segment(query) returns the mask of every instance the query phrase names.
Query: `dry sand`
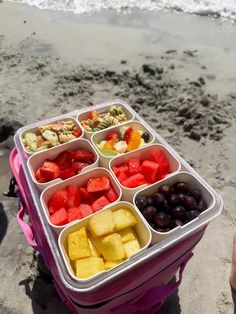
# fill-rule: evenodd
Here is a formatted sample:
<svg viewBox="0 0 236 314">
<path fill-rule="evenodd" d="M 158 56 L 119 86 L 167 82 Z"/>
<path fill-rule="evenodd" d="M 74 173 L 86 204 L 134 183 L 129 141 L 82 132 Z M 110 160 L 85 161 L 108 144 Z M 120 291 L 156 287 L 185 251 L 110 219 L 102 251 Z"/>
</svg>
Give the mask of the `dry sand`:
<svg viewBox="0 0 236 314">
<path fill-rule="evenodd" d="M 195 250 L 195 255 L 186 268 L 184 279 L 177 294 L 171 298 L 159 313 L 208 314 L 224 314 L 232 313 L 232 304 L 228 280 L 231 256 L 232 236 L 236 229 L 234 207 L 236 200 L 235 127 L 236 109 L 235 75 L 236 57 L 235 26 L 218 20 L 187 15 L 135 12 L 130 15 L 119 15 L 109 12 L 88 17 L 49 11 L 41 11 L 23 5 L 0 3 L 0 180 L 1 192 L 6 191 L 11 174 L 8 163 L 9 150 L 14 146 L 12 135 L 20 126 L 114 98 L 123 98 L 185 158 L 223 197 L 225 208 L 221 216 L 211 223 L 206 232 L 204 237 Z M 0 312 L 25 314 L 36 313 L 68 313 L 59 300 L 49 278 L 38 273 L 38 258 L 27 244 L 16 222 L 17 203 L 16 199 L 8 199 L 0 195 L 0 278 L 1 282 L 0 297 Z"/>
</svg>

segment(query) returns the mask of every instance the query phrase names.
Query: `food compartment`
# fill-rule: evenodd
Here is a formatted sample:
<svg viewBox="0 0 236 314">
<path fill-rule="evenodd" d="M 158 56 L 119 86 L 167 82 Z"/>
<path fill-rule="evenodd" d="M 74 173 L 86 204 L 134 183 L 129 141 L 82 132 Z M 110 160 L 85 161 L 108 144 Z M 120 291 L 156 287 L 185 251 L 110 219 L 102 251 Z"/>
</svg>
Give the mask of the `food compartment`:
<svg viewBox="0 0 236 314">
<path fill-rule="evenodd" d="M 93 215 L 64 229 L 61 233 L 58 240 L 61 253 L 67 269 L 71 277 L 78 281 L 88 281 L 124 263 L 129 260 L 134 256 L 144 250 L 149 246 L 151 239 L 151 233 L 147 224 L 140 213 L 136 210 L 132 204 L 125 202 L 118 202 Z"/>
<path fill-rule="evenodd" d="M 112 203 L 120 200 L 121 194 L 121 190 L 113 176 L 106 168 L 95 168 L 89 171 L 68 179 L 64 181 L 53 185 L 45 189 L 40 196 L 40 201 L 48 223 L 58 235 L 65 226 L 76 220 L 81 220 L 90 215 L 91 215 Z"/>
<path fill-rule="evenodd" d="M 122 191 L 122 200 L 132 202 L 134 194 L 148 185 L 153 184 L 158 181 L 162 180 L 169 175 L 178 171 L 182 168 L 179 162 L 174 156 L 167 148 L 160 144 L 151 144 L 131 152 L 115 157 L 110 161 L 109 166 L 110 169 L 118 181 Z"/>
<path fill-rule="evenodd" d="M 123 123 L 122 126 L 116 126 L 100 132 L 94 134 L 91 139 L 92 143 L 97 150 L 100 157 L 100 165 L 104 167 L 109 167 L 109 161 L 115 156 L 132 151 L 154 142 L 155 137 L 152 131 L 146 127 L 140 122 L 136 121 L 131 122 Z"/>
<path fill-rule="evenodd" d="M 173 236 L 179 232 L 183 232 L 190 226 L 194 227 L 194 223 L 208 214 L 215 207 L 215 200 L 214 196 L 208 188 L 200 182 L 196 176 L 187 172 L 180 172 L 170 176 L 162 181 L 145 188 L 135 194 L 133 201 L 136 207 L 142 214 L 148 223 L 152 233 L 152 244 L 158 243 L 162 240 Z"/>
<path fill-rule="evenodd" d="M 45 124 L 45 123 L 40 124 L 36 127 L 27 129 L 22 131 L 22 132 L 19 136 L 22 148 L 28 156 L 29 156 L 38 152 L 50 149 L 51 148 L 77 139 L 83 136 L 84 132 L 75 118 L 66 118 L 59 120 L 56 118 Z"/>
<path fill-rule="evenodd" d="M 90 139 L 93 134 L 117 125 L 120 125 L 126 122 L 134 119 L 134 115 L 128 108 L 128 107 L 123 104 L 122 101 L 114 101 L 109 104 L 95 110 L 91 109 L 78 115 L 77 119 L 81 127 L 84 131 L 84 134 L 87 139 Z"/>
<path fill-rule="evenodd" d="M 33 155 L 27 160 L 27 165 L 33 182 L 37 185 L 40 190 L 42 190 L 51 185 L 74 176 L 84 172 L 92 169 L 98 166 L 99 157 L 96 151 L 91 144 L 87 140 L 83 139 L 77 139 L 72 141 Z"/>
</svg>

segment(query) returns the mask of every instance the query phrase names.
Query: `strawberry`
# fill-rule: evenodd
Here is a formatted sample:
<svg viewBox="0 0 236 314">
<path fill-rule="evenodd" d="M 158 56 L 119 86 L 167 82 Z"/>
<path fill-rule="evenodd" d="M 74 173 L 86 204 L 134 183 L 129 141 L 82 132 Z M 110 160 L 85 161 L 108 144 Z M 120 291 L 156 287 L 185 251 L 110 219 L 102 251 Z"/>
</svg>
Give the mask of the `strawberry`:
<svg viewBox="0 0 236 314">
<path fill-rule="evenodd" d="M 118 141 L 119 139 L 119 135 L 117 131 L 110 131 L 106 136 L 106 140 L 109 141 L 110 140 L 114 141 Z"/>
<path fill-rule="evenodd" d="M 98 118 L 99 114 L 97 111 L 91 111 L 90 113 L 89 111 L 88 117 L 89 119 L 94 120 Z"/>
<path fill-rule="evenodd" d="M 80 137 L 82 133 L 81 129 L 78 127 L 74 127 L 73 131 L 73 135 L 77 137 Z"/>
<path fill-rule="evenodd" d="M 124 134 L 123 140 L 126 141 L 127 145 L 129 142 L 130 138 L 133 131 L 133 130 L 131 127 L 127 129 Z"/>
</svg>

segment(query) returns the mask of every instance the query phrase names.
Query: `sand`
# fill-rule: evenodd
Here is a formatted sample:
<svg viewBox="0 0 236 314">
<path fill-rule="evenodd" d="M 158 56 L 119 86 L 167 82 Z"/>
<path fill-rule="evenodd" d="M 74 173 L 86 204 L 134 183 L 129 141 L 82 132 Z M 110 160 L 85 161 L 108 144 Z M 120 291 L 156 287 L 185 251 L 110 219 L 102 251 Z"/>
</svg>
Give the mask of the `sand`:
<svg viewBox="0 0 236 314">
<path fill-rule="evenodd" d="M 68 13 L 48 11 L 42 11 L 22 5 L 4 2 L 0 4 L 0 180 L 1 192 L 6 191 L 11 177 L 8 161 L 10 149 L 14 146 L 13 135 L 18 128 L 24 125 L 114 98 L 123 98 L 155 129 L 222 195 L 225 207 L 221 216 L 211 222 L 203 238 L 194 251 L 195 255 L 186 268 L 183 282 L 177 294 L 170 299 L 159 313 L 208 314 L 232 313 L 232 304 L 228 280 L 231 258 L 232 237 L 235 231 L 235 221 L 234 206 L 236 199 L 235 133 L 236 103 L 235 81 L 236 49 L 235 39 L 236 30 L 234 25 L 217 20 L 189 15 L 134 12 L 130 15 L 118 15 L 112 12 L 104 12 L 91 16 L 77 16 Z M 0 313 L 68 313 L 66 309 L 59 300 L 48 276 L 40 274 L 38 270 L 38 257 L 27 244 L 16 222 L 17 200 L 0 196 L 0 277 L 1 281 L 0 298 Z"/>
</svg>

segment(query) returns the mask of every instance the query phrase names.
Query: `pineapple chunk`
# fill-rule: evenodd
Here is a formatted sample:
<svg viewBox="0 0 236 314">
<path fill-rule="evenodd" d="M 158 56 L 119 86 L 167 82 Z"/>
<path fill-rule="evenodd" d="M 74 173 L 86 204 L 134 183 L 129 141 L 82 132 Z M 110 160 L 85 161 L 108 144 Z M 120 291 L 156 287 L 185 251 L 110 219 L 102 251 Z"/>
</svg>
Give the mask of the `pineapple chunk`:
<svg viewBox="0 0 236 314">
<path fill-rule="evenodd" d="M 97 237 L 104 236 L 113 232 L 114 232 L 115 228 L 115 225 L 113 217 L 111 210 L 108 210 L 97 214 L 96 215 L 91 217 L 89 221 L 88 226 L 90 230 L 93 237 Z"/>
<path fill-rule="evenodd" d="M 101 255 L 94 245 L 88 237 L 88 239 L 89 247 L 91 252 L 91 256 L 95 257 L 99 257 Z"/>
<path fill-rule="evenodd" d="M 111 261 L 105 261 L 105 262 L 104 266 L 105 270 L 108 270 L 118 265 L 122 262 L 123 262 L 123 259 L 119 259 L 121 260 Z"/>
<path fill-rule="evenodd" d="M 113 216 L 115 223 L 115 230 L 118 231 L 126 228 L 131 227 L 137 223 L 137 222 L 133 214 L 127 209 L 120 209 L 113 212 Z"/>
<path fill-rule="evenodd" d="M 114 261 L 125 258 L 125 253 L 123 244 L 121 240 L 121 236 L 117 233 L 113 233 L 109 235 L 102 238 L 96 239 L 93 240 L 95 246 L 102 255 L 106 261 Z"/>
<path fill-rule="evenodd" d="M 134 254 L 140 250 L 140 246 L 137 240 L 134 240 L 130 241 L 124 244 L 125 253 L 127 258 L 131 257 Z"/>
<path fill-rule="evenodd" d="M 76 261 L 76 276 L 80 278 L 87 278 L 92 276 L 103 270 L 104 270 L 104 262 L 102 258 L 96 257 L 87 257 L 89 258 L 85 258 L 77 260 Z"/>
<path fill-rule="evenodd" d="M 91 256 L 88 240 L 85 227 L 84 227 L 79 230 L 68 235 L 68 253 L 70 260 L 75 260 Z"/>
<path fill-rule="evenodd" d="M 120 231 L 119 233 L 121 236 L 122 243 L 124 243 L 134 240 L 138 239 L 137 238 L 134 232 L 131 228 L 127 228 L 125 229 Z"/>
</svg>

